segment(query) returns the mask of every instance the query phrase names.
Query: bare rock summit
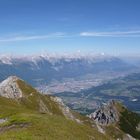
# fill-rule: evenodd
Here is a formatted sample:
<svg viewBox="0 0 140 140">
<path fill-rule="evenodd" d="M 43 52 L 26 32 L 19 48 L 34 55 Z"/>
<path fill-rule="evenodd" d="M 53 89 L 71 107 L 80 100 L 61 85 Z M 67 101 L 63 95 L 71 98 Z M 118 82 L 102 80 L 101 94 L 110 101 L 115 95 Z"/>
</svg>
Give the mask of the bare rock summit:
<svg viewBox="0 0 140 140">
<path fill-rule="evenodd" d="M 17 99 L 22 97 L 22 92 L 19 87 L 17 81 L 20 80 L 18 77 L 14 76 L 11 76 L 7 78 L 7 79 L 0 83 L 0 96 L 13 99 Z"/>
</svg>

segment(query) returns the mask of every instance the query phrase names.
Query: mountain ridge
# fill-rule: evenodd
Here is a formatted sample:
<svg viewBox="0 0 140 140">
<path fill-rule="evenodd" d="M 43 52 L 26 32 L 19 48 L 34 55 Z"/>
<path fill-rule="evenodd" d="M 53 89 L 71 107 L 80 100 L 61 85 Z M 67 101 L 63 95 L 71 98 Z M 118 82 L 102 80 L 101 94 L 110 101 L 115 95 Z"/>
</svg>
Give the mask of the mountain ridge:
<svg viewBox="0 0 140 140">
<path fill-rule="evenodd" d="M 2 96 L 0 96 L 0 121 L 1 119 L 0 128 L 0 139 L 8 139 L 13 137 L 17 140 L 21 138 L 26 140 L 27 139 L 41 139 L 39 140 L 46 139 L 65 139 L 69 136 L 69 139 L 78 139 L 80 140 L 91 139 L 90 137 L 102 138 L 107 139 L 108 136 L 104 136 L 94 128 L 91 128 L 90 122 L 87 117 L 84 117 L 80 115 L 75 112 L 71 111 L 68 107 L 63 104 L 62 100 L 56 97 L 45 95 L 40 94 L 40 93 L 22 80 L 16 77 L 12 76 L 5 80 L 10 81 L 12 81 L 12 80 L 16 81 L 22 93 L 22 96 L 18 97 L 19 98 L 14 98 L 11 96 L 6 97 Z M 7 86 L 9 86 L 9 82 L 8 82 Z M 16 94 L 20 94 L 17 91 Z M 3 87 L 6 88 L 6 85 Z M 31 127 L 32 129 L 29 128 Z"/>
<path fill-rule="evenodd" d="M 22 57 L 0 57 L 0 81 L 2 81 L 11 75 L 16 75 L 27 81 L 27 82 L 41 91 L 46 92 L 48 88 L 50 91 L 55 93 L 56 89 L 60 89 L 64 91 L 67 90 L 66 86 L 63 86 L 63 84 L 68 83 L 67 88 L 68 86 L 68 90 L 72 90 L 75 91 L 78 89 L 82 88 L 91 87 L 91 85 L 98 85 L 103 82 L 112 78 L 123 76 L 129 74 L 129 73 L 137 71 L 136 67 L 131 65 L 116 57 L 106 56 L 103 55 L 95 57 L 97 56 L 91 57 L 93 56 L 81 57 L 77 58 L 64 56 L 65 57 L 51 57 L 47 56 L 27 57 L 26 56 Z M 58 84 L 58 88 L 53 89 L 54 84 Z M 72 80 L 76 82 L 72 85 L 69 83 L 74 83 L 70 81 Z M 89 78 L 90 76 L 90 81 L 88 82 Z"/>
<path fill-rule="evenodd" d="M 17 98 L 0 96 L 0 133 L 1 133 L 0 138 L 4 140 L 11 138 L 17 139 L 36 139 L 40 140 L 45 139 L 53 140 L 57 138 L 61 140 L 69 138 L 69 140 L 102 140 L 100 139 L 109 140 L 118 140 L 118 138 L 122 140 L 126 139 L 131 140 L 133 138 L 126 133 L 128 133 L 125 129 L 124 124 L 124 120 L 120 121 L 122 128 L 120 129 L 117 125 L 113 126 L 111 122 L 111 124 L 102 126 L 94 121 L 88 117 L 79 114 L 79 113 L 75 112 L 70 109 L 63 103 L 61 99 L 53 96 L 40 94 L 38 91 L 24 81 L 17 77 L 12 76 L 5 80 L 10 81 L 17 82 L 18 86 L 22 93 L 22 95 Z M 135 123 L 135 127 L 139 121 L 139 116 Z M 5 82 L 8 84 L 4 84 L 4 88 L 9 85 L 9 82 Z M 113 136 L 111 133 L 113 128 L 114 129 Z M 133 137 L 135 133 L 130 133 Z M 130 117 L 134 115 L 130 113 Z M 136 135 L 140 133 L 136 131 Z M 17 91 L 16 94 L 20 94 Z"/>
</svg>

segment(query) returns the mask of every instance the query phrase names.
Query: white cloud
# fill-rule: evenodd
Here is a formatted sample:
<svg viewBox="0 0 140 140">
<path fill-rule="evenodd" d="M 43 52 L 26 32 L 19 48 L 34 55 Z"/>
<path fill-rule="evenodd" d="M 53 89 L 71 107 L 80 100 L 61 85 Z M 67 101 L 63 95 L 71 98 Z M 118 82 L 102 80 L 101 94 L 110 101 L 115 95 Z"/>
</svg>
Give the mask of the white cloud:
<svg viewBox="0 0 140 140">
<path fill-rule="evenodd" d="M 11 42 L 20 41 L 33 40 L 46 39 L 51 38 L 55 38 L 64 37 L 65 35 L 65 33 L 59 32 L 58 33 L 54 33 L 46 35 L 30 35 L 18 36 L 10 37 L 0 38 L 0 42 Z"/>
<path fill-rule="evenodd" d="M 8 37 L 10 36 L 6 37 L 0 37 L 0 41 L 1 43 L 4 42 L 14 42 L 21 41 L 36 40 L 47 39 L 52 38 L 56 39 L 57 38 L 62 38 L 66 37 L 64 38 L 71 37 L 69 38 L 74 37 L 80 37 L 78 36 L 83 37 L 140 37 L 140 30 L 136 30 L 138 31 L 122 31 L 106 32 L 83 32 L 76 34 L 71 35 L 67 34 L 66 34 L 62 32 L 53 33 L 45 35 L 16 35 L 15 37 L 15 35 Z"/>
<path fill-rule="evenodd" d="M 136 31 L 121 31 L 107 32 L 82 32 L 81 31 L 80 36 L 87 37 L 140 37 L 140 30 Z"/>
</svg>

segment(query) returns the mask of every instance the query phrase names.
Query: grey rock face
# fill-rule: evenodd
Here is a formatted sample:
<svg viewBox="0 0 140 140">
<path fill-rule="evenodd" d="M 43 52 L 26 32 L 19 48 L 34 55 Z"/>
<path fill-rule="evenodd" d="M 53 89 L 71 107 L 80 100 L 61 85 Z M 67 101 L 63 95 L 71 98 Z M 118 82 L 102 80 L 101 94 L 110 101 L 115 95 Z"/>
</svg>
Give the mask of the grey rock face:
<svg viewBox="0 0 140 140">
<path fill-rule="evenodd" d="M 105 105 L 103 105 L 93 113 L 88 116 L 98 124 L 103 125 L 109 125 L 109 124 L 117 122 L 119 120 L 119 116 L 117 110 L 115 106 L 115 101 L 111 101 L 109 102 Z"/>
<path fill-rule="evenodd" d="M 81 121 L 74 116 L 70 110 L 70 108 L 66 106 L 63 102 L 61 98 L 57 97 L 51 97 L 51 101 L 52 100 L 58 104 L 60 109 L 62 110 L 62 112 L 66 118 L 73 120 L 79 123 L 83 123 Z"/>
<path fill-rule="evenodd" d="M 74 120 L 74 116 L 73 115 L 70 111 L 69 107 L 66 106 L 63 102 L 61 98 L 57 97 L 51 97 L 51 101 L 52 100 L 58 104 L 60 109 L 61 109 L 63 113 L 66 118 L 70 118 L 70 119 Z"/>
<path fill-rule="evenodd" d="M 20 98 L 22 97 L 22 92 L 18 86 L 17 81 L 19 78 L 15 76 L 11 76 L 9 77 L 1 83 L 0 84 L 0 96 L 13 99 Z"/>
</svg>

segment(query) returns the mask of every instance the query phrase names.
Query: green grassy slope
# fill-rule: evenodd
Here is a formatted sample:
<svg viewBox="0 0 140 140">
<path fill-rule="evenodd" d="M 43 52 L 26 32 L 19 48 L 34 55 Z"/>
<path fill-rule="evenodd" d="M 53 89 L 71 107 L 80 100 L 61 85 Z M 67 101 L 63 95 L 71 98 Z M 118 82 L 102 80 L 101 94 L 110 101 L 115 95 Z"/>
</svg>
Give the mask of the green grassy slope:
<svg viewBox="0 0 140 140">
<path fill-rule="evenodd" d="M 71 110 L 70 111 L 75 118 L 75 120 L 72 120 L 66 117 L 63 112 L 58 103 L 53 100 L 51 96 L 41 94 L 36 90 L 21 80 L 17 80 L 17 83 L 23 94 L 23 97 L 19 99 L 11 99 L 0 97 L 0 140 L 57 140 L 111 140 L 119 138 L 124 138 L 126 133 L 128 133 L 134 137 L 139 139 L 140 134 L 136 128 L 140 121 L 140 117 L 135 113 L 129 111 L 118 102 L 115 103 L 116 108 L 119 113 L 120 117 L 119 123 L 113 124 L 109 126 L 103 126 L 104 130 L 105 130 L 105 134 L 100 133 L 94 122 L 90 120 L 90 119 Z M 77 119 L 80 120 L 80 124 L 76 120 Z M 6 120 L 2 124 L 1 121 Z M 94 125 L 94 127 L 91 126 Z"/>
<path fill-rule="evenodd" d="M 137 130 L 138 124 L 140 124 L 140 115 L 133 112 L 128 111 L 126 108 L 123 108 L 123 111 L 121 113 L 119 125 L 121 130 L 125 131 L 124 132 L 129 134 L 135 138 L 140 139 L 140 131 Z"/>
<path fill-rule="evenodd" d="M 24 95 L 24 97 L 20 99 L 16 100 L 9 99 L 2 97 L 0 97 L 0 119 L 6 119 L 5 123 L 0 123 L 0 140 L 57 140 L 107 140 L 111 138 L 107 135 L 106 136 L 98 132 L 96 128 L 91 128 L 90 124 L 86 123 L 84 124 L 78 123 L 75 121 L 65 118 L 61 110 L 58 106 L 58 104 L 50 99 L 50 96 L 41 95 L 34 89 L 30 86 L 25 83 L 21 80 L 17 80 L 18 84 Z M 86 118 L 76 113 L 72 113 L 76 116 L 83 121 Z"/>
<path fill-rule="evenodd" d="M 11 129 L 1 132 L 0 137 L 0 139 L 7 139 L 5 140 L 14 138 L 16 140 L 20 139 L 29 140 L 27 139 L 36 140 L 45 140 L 43 139 L 50 140 L 56 140 L 54 139 L 63 140 L 89 140 L 94 138 L 97 140 L 103 140 L 107 139 L 96 131 L 85 125 L 78 124 L 72 121 L 61 118 L 63 117 L 53 115 L 53 116 L 48 115 L 34 114 L 36 113 L 30 114 L 25 113 L 23 114 L 17 114 L 10 116 L 9 124 L 5 124 L 5 126 L 16 124 L 16 126 Z M 22 128 L 21 128 L 20 124 L 27 124 L 27 126 Z"/>
</svg>

